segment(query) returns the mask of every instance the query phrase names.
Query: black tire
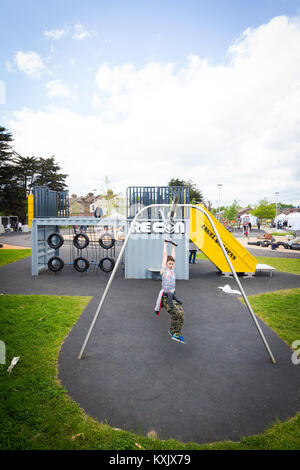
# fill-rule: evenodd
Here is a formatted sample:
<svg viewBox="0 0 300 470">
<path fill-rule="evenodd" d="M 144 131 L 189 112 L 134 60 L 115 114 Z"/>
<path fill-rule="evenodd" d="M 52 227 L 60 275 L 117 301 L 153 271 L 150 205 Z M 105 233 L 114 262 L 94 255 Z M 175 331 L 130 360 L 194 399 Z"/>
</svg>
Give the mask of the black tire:
<svg viewBox="0 0 300 470">
<path fill-rule="evenodd" d="M 76 257 L 78 258 L 74 259 L 73 264 L 75 270 L 82 273 L 83 272 L 87 271 L 89 267 L 89 262 L 86 258 L 82 257 Z M 83 266 L 79 264 L 79 263 L 83 263 Z"/>
<path fill-rule="evenodd" d="M 115 239 L 114 239 L 112 234 L 110 233 L 105 233 L 100 236 L 99 241 L 100 246 L 105 249 L 109 249 L 113 247 L 115 243 Z"/>
<path fill-rule="evenodd" d="M 294 250 L 300 250 L 300 244 L 292 244 L 290 248 Z"/>
<path fill-rule="evenodd" d="M 288 248 L 288 244 L 284 242 L 277 242 L 276 245 L 277 247 L 281 246 L 285 248 L 286 250 Z"/>
<path fill-rule="evenodd" d="M 99 263 L 99 267 L 103 272 L 108 273 L 112 271 L 115 265 L 115 263 L 114 259 L 109 257 L 104 257 L 106 258 L 102 258 Z M 107 267 L 103 264 L 107 262 L 110 264 L 108 267 Z"/>
<path fill-rule="evenodd" d="M 83 249 L 87 247 L 89 243 L 89 239 L 87 235 L 83 233 L 78 233 L 73 239 L 73 243 L 76 248 L 79 249 Z M 84 239 L 84 240 L 83 244 L 80 243 L 79 239 Z"/>
<path fill-rule="evenodd" d="M 48 263 L 48 268 L 53 272 L 57 272 L 63 269 L 64 265 L 64 264 L 63 260 L 59 257 L 54 257 L 56 256 L 49 258 L 47 265 Z"/>
<path fill-rule="evenodd" d="M 61 234 L 56 232 L 53 232 L 48 236 L 47 241 L 48 244 L 51 248 L 56 249 L 60 248 L 63 245 L 64 241 L 64 240 Z M 56 243 L 55 241 L 56 239 Z"/>
</svg>

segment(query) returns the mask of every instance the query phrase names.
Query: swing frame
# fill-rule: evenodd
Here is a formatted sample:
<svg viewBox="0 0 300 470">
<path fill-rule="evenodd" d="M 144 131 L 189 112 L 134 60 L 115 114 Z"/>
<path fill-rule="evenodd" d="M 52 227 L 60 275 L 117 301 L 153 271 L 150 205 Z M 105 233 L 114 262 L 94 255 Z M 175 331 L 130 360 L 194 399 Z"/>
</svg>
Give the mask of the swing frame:
<svg viewBox="0 0 300 470">
<path fill-rule="evenodd" d="M 272 363 L 276 363 L 275 359 L 254 313 L 234 268 L 227 254 L 220 236 L 210 214 L 202 207 L 191 204 L 177 204 L 178 198 L 176 198 L 172 205 L 170 219 L 171 223 L 177 208 L 176 206 L 199 210 L 201 212 L 207 217 L 215 233 L 225 258 L 229 266 L 233 276 L 238 286 L 249 312 L 272 362 Z M 139 210 L 132 221 L 128 232 L 108 282 L 101 298 L 94 316 L 78 357 L 79 361 L 81 359 L 88 342 L 91 334 L 108 293 L 118 267 L 134 227 L 135 223 L 141 214 L 146 210 L 153 209 L 151 208 L 165 207 L 169 208 L 170 204 L 151 204 L 153 205 L 146 206 Z"/>
</svg>

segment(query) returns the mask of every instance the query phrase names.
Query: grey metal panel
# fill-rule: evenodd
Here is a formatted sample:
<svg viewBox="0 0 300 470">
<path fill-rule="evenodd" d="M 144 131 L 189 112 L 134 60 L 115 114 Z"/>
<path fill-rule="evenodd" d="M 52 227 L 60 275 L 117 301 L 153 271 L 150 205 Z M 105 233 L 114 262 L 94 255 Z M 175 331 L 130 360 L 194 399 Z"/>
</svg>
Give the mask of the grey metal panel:
<svg viewBox="0 0 300 470">
<path fill-rule="evenodd" d="M 34 256 L 32 259 L 32 275 L 38 275 L 39 272 L 48 268 L 47 264 L 50 257 L 57 255 L 58 257 L 58 249 L 57 252 L 48 245 L 47 240 L 48 236 L 53 232 L 59 232 L 58 227 L 54 225 L 41 225 L 35 224 L 34 237 L 32 237 L 32 255 L 34 252 Z"/>
<path fill-rule="evenodd" d="M 151 279 L 151 274 L 147 269 L 151 267 L 160 267 L 161 265 L 164 239 L 171 236 L 167 234 L 153 234 L 149 235 L 145 234 L 132 234 L 125 251 L 125 277 L 129 279 Z M 172 239 L 179 245 L 176 248 L 176 253 L 175 274 L 177 279 L 189 280 L 189 224 L 188 220 L 185 220 L 185 235 L 172 235 Z M 126 234 L 128 231 L 130 222 L 128 220 Z M 168 254 L 171 254 L 171 248 L 169 247 Z"/>
<path fill-rule="evenodd" d="M 55 191 L 51 190 L 46 186 L 33 186 L 34 204 L 34 213 L 36 218 L 43 217 L 69 217 L 69 202 L 68 191 Z"/>
<path fill-rule="evenodd" d="M 127 217 L 132 219 L 141 208 L 153 204 L 168 204 L 178 196 L 178 204 L 190 203 L 190 187 L 188 186 L 136 186 L 132 187 L 128 187 L 126 192 L 127 206 Z M 159 217 L 159 212 L 160 208 L 156 207 L 148 210 L 141 214 L 140 218 L 154 219 Z M 180 216 L 184 218 L 188 218 L 188 208 L 182 207 Z"/>
</svg>

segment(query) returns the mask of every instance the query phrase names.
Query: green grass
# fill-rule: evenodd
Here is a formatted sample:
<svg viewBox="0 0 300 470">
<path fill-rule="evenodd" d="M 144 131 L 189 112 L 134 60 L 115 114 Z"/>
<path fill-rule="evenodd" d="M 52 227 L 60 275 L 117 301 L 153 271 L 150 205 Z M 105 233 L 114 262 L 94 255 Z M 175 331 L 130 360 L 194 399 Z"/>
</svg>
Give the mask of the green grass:
<svg viewBox="0 0 300 470">
<path fill-rule="evenodd" d="M 286 272 L 292 274 L 300 275 L 300 258 L 286 258 L 268 257 L 256 256 L 257 261 L 258 263 L 267 264 L 275 268 L 279 271 Z M 203 253 L 197 253 L 196 258 L 200 260 L 209 260 Z"/>
<path fill-rule="evenodd" d="M 276 291 L 275 293 L 268 293 L 250 296 L 249 300 L 255 313 L 279 335 L 291 347 L 294 340 L 300 340 L 300 288 L 293 289 Z"/>
<path fill-rule="evenodd" d="M 285 233 L 279 232 L 272 232 L 270 233 L 274 236 L 280 236 L 293 235 L 293 232 L 283 232 Z"/>
<path fill-rule="evenodd" d="M 31 256 L 31 249 L 0 249 L 0 266 L 3 266 L 7 264 L 12 263 L 26 257 Z"/>
<path fill-rule="evenodd" d="M 197 252 L 196 257 L 196 259 L 205 260 L 209 260 L 209 259 L 205 254 Z"/>
<path fill-rule="evenodd" d="M 300 258 L 288 258 L 266 257 L 256 257 L 258 263 L 262 263 L 267 264 L 275 268 L 279 271 L 286 272 L 292 274 L 300 275 Z"/>
<path fill-rule="evenodd" d="M 6 365 L 0 365 L 0 449 L 97 449 L 136 450 L 140 449 L 165 450 L 218 449 L 300 449 L 300 413 L 295 417 L 285 422 L 276 422 L 263 434 L 242 438 L 240 442 L 228 441 L 204 445 L 193 443 L 184 444 L 174 440 L 158 440 L 112 428 L 107 424 L 99 423 L 85 414 L 78 404 L 71 400 L 57 378 L 57 359 L 62 342 L 91 298 L 88 297 L 46 296 L 24 296 L 0 295 L 0 322 L 1 340 L 5 342 L 7 350 Z M 294 289 L 287 293 L 266 294 L 249 298 L 255 307 L 263 315 L 272 310 L 274 299 L 277 309 L 266 320 L 271 322 L 275 330 L 285 323 L 283 337 L 289 341 L 300 337 L 299 318 L 294 312 L 294 308 L 299 306 L 299 289 Z M 20 356 L 20 360 L 9 375 L 6 371 L 11 359 L 16 356 Z M 282 318 L 274 319 L 278 311 Z"/>
</svg>

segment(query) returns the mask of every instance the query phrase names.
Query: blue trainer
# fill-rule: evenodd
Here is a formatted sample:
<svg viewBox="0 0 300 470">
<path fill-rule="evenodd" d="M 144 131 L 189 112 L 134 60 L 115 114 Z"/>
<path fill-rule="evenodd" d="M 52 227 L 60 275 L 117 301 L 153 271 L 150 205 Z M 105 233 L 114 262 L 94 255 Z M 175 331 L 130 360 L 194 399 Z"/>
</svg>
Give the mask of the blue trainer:
<svg viewBox="0 0 300 470">
<path fill-rule="evenodd" d="M 169 333 L 172 339 L 174 340 L 185 344 L 184 337 L 181 335 L 177 335 L 173 334 L 170 330 Z"/>
</svg>

